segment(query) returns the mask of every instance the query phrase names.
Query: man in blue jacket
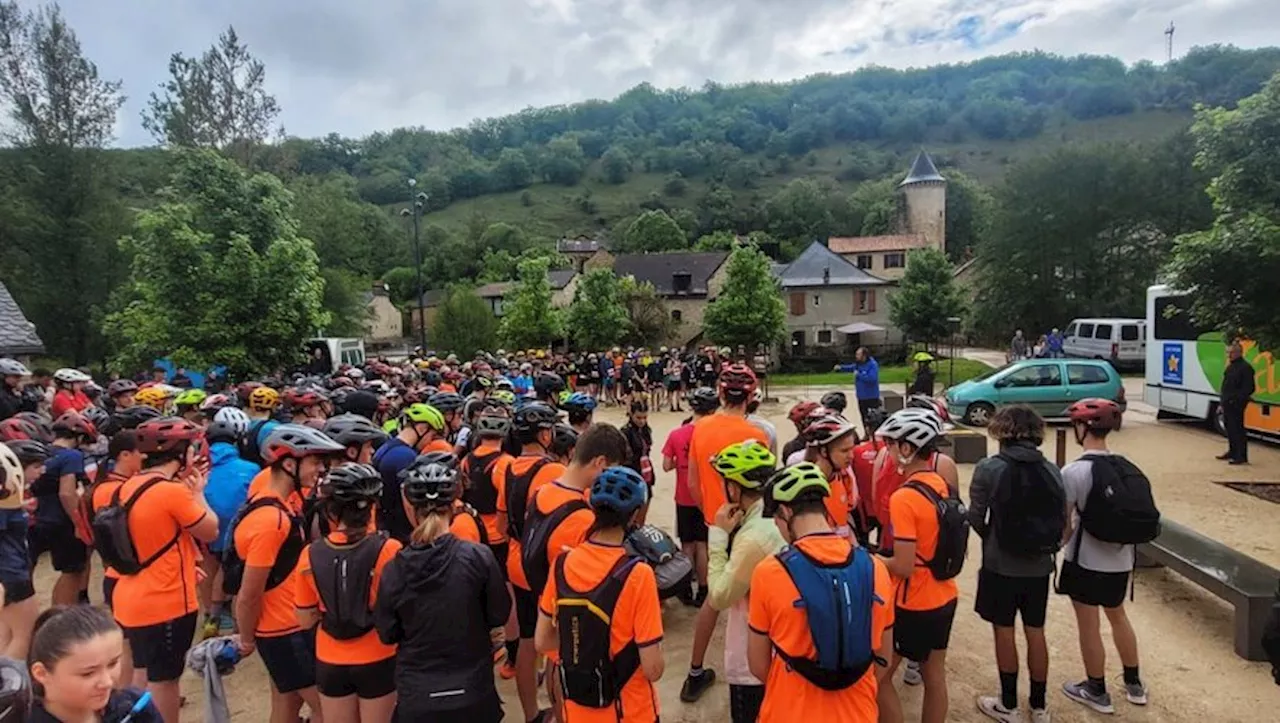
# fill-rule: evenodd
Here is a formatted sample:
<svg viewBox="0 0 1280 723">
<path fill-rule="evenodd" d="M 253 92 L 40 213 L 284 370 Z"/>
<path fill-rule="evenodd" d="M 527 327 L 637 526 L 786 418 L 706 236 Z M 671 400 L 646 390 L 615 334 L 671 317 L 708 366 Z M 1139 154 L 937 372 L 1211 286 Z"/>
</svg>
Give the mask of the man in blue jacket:
<svg viewBox="0 0 1280 723">
<path fill-rule="evenodd" d="M 207 577 L 200 583 L 200 597 L 205 613 L 202 635 L 205 639 L 222 634 L 230 634 L 234 629 L 234 621 L 220 581 L 215 584 L 222 556 L 231 535 L 231 523 L 246 500 L 251 481 L 259 471 L 259 466 L 240 457 L 239 449 L 251 422 L 244 412 L 235 408 L 221 409 L 206 430 L 206 439 L 210 444 L 210 469 L 204 494 L 210 508 L 217 516 L 219 523 L 219 536 L 209 544 L 210 554 L 204 556 L 202 563 Z"/>
<path fill-rule="evenodd" d="M 836 371 L 853 371 L 855 375 L 855 391 L 861 418 L 863 419 L 863 429 L 867 428 L 865 421 L 866 416 L 869 410 L 881 407 L 881 399 L 878 362 L 872 357 L 866 347 L 859 347 L 856 351 L 854 363 L 850 364 L 837 365 Z"/>
</svg>

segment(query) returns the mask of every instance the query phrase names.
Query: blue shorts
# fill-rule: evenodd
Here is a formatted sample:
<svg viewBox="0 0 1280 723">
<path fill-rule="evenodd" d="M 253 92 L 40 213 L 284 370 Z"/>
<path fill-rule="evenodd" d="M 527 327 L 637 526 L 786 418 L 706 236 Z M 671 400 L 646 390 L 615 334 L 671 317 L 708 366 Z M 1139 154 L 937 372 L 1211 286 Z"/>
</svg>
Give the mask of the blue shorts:
<svg viewBox="0 0 1280 723">
<path fill-rule="evenodd" d="M 31 581 L 31 564 L 28 548 L 28 521 L 25 512 L 21 509 L 14 510 L 0 510 L 0 583 L 8 584 Z"/>
</svg>

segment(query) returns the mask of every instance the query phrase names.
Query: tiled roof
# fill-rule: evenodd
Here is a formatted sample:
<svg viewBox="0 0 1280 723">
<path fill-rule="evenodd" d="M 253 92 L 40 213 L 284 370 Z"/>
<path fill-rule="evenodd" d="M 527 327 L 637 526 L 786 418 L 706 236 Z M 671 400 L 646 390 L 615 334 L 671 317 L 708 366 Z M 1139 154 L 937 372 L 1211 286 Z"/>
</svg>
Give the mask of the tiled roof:
<svg viewBox="0 0 1280 723">
<path fill-rule="evenodd" d="M 42 341 L 38 335 L 34 324 L 27 319 L 20 308 L 3 283 L 0 283 L 0 355 L 22 355 L 43 353 L 45 349 Z"/>
<path fill-rule="evenodd" d="M 503 297 L 514 288 L 517 282 L 513 281 L 505 281 L 486 284 L 477 288 L 475 292 L 480 298 L 498 298 Z M 571 282 L 577 272 L 572 269 L 556 269 L 548 272 L 548 280 L 553 291 L 562 290 Z"/>
<path fill-rule="evenodd" d="M 908 250 L 928 247 L 928 242 L 922 234 L 892 235 L 860 237 L 833 237 L 828 239 L 828 246 L 830 250 L 838 254 L 852 254 Z"/>
<path fill-rule="evenodd" d="M 886 284 L 884 280 L 870 274 L 854 265 L 819 242 L 814 241 L 790 264 L 777 273 L 779 279 L 783 288 L 834 285 L 847 286 L 860 285 L 877 285 Z"/>
<path fill-rule="evenodd" d="M 675 296 L 674 277 L 676 273 L 688 273 L 690 278 L 689 295 L 707 295 L 709 280 L 729 256 L 728 252 L 668 252 L 643 254 L 620 254 L 615 258 L 613 269 L 618 277 L 632 276 L 639 282 L 650 282 L 661 296 Z"/>
<path fill-rule="evenodd" d="M 589 254 L 601 249 L 607 249 L 609 245 L 607 240 L 583 236 L 573 238 L 564 238 L 557 240 L 557 252 L 564 254 L 567 253 L 580 253 Z"/>
</svg>

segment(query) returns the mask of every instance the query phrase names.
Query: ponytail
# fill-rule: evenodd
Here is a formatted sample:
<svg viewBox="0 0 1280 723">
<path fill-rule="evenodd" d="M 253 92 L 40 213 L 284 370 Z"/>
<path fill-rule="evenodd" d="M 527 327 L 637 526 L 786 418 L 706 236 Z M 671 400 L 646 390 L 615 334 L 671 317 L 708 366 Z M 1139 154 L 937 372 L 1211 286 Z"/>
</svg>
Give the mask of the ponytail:
<svg viewBox="0 0 1280 723">
<path fill-rule="evenodd" d="M 418 523 L 411 536 L 411 542 L 414 544 L 429 545 L 441 536 L 449 532 L 452 516 L 450 505 L 437 505 L 428 507 L 415 507 L 415 515 L 418 519 Z"/>
</svg>

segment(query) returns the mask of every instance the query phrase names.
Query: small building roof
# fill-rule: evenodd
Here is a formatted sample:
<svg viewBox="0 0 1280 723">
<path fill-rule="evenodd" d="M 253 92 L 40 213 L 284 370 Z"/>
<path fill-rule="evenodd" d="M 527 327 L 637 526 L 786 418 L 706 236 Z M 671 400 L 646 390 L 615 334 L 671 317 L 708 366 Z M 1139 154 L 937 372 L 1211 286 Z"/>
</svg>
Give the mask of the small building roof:
<svg viewBox="0 0 1280 723">
<path fill-rule="evenodd" d="M 42 354 L 46 349 L 37 332 L 34 324 L 28 320 L 4 284 L 0 281 L 0 356 Z"/>
<path fill-rule="evenodd" d="M 661 296 L 675 296 L 674 279 L 676 274 L 689 274 L 690 280 L 688 295 L 705 295 L 709 293 L 708 282 L 729 256 L 729 252 L 665 252 L 642 254 L 620 254 L 615 258 L 613 268 L 618 277 L 632 276 L 639 282 L 650 282 Z"/>
<path fill-rule="evenodd" d="M 601 249 L 609 249 L 609 244 L 607 240 L 599 237 L 591 237 L 583 235 L 573 238 L 561 238 L 556 242 L 557 252 L 563 254 L 591 254 Z"/>
<path fill-rule="evenodd" d="M 443 289 L 426 290 L 422 295 L 421 304 L 422 308 L 432 308 L 438 306 L 444 300 L 447 295 L 447 290 Z"/>
<path fill-rule="evenodd" d="M 821 243 L 814 241 L 792 262 L 776 273 L 783 288 L 823 286 L 884 285 L 886 281 L 866 272 L 831 250 Z"/>
<path fill-rule="evenodd" d="M 916 157 L 907 176 L 898 186 L 903 186 L 917 183 L 940 182 L 945 183 L 946 179 L 939 173 L 933 161 L 926 151 L 921 150 Z"/>
<path fill-rule="evenodd" d="M 835 254 L 851 254 L 902 251 L 928 247 L 930 245 L 923 234 L 899 234 L 895 235 L 857 237 L 832 237 L 828 239 L 828 246 Z"/>
<path fill-rule="evenodd" d="M 504 281 L 482 285 L 474 291 L 480 298 L 502 298 L 518 285 L 516 281 Z M 569 284 L 577 273 L 574 269 L 557 269 L 547 272 L 548 280 L 553 291 L 563 290 Z"/>
</svg>

